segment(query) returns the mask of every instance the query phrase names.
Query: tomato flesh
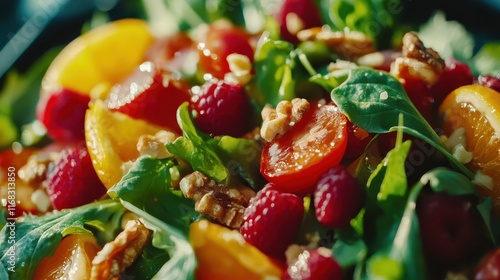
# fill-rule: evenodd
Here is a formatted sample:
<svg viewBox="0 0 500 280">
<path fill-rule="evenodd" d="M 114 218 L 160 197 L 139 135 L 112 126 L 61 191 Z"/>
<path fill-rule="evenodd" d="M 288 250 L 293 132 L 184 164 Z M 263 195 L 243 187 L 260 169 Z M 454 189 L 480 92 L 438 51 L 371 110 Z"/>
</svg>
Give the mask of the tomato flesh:
<svg viewBox="0 0 500 280">
<path fill-rule="evenodd" d="M 312 192 L 321 174 L 330 168 L 339 164 L 344 154 L 347 144 L 347 119 L 334 104 L 312 104 L 310 109 L 303 116 L 286 134 L 266 144 L 261 155 L 261 161 L 260 172 L 268 181 L 275 184 L 276 188 L 282 191 L 304 195 Z"/>
</svg>

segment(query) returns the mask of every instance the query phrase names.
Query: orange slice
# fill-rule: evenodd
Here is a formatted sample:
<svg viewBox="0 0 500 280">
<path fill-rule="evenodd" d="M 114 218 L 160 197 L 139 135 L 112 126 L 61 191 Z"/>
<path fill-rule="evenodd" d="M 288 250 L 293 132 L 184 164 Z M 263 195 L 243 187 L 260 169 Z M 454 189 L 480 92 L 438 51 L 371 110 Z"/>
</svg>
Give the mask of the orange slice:
<svg viewBox="0 0 500 280">
<path fill-rule="evenodd" d="M 132 72 L 144 59 L 146 50 L 153 43 L 153 38 L 145 21 L 138 19 L 121 19 L 101 26 L 81 35 L 70 43 L 61 51 L 48 68 L 42 83 L 42 95 L 56 91 L 61 88 L 68 88 L 87 95 L 95 85 L 102 84 L 116 84 Z"/>
<path fill-rule="evenodd" d="M 59 244 L 55 252 L 51 257 L 47 257 L 43 259 L 38 266 L 33 279 L 47 280 L 56 279 L 79 279 L 84 280 L 90 278 L 91 264 L 92 260 L 101 249 L 97 242 L 96 238 L 90 234 L 72 234 L 63 238 Z"/>
<path fill-rule="evenodd" d="M 455 131 L 460 128 L 465 129 L 465 149 L 472 153 L 472 159 L 466 166 L 473 171 L 482 173 L 488 177 L 480 177 L 476 176 L 476 182 L 478 185 L 478 191 L 484 195 L 492 197 L 494 204 L 494 212 L 500 215 L 500 93 L 490 88 L 478 85 L 468 85 L 459 88 L 450 93 L 445 99 L 439 109 L 439 111 L 443 118 L 443 127 L 445 135 L 449 136 Z"/>
<path fill-rule="evenodd" d="M 196 272 L 196 279 L 237 279 L 241 280 L 260 279 L 281 279 L 282 269 L 268 257 L 256 248 L 245 241 L 239 232 L 210 222 L 206 220 L 200 220 L 191 224 L 190 231 L 190 240 L 195 252 L 198 262 L 198 266 Z"/>
<path fill-rule="evenodd" d="M 141 135 L 153 135 L 164 128 L 154 125 L 142 120 L 134 119 L 120 112 L 112 112 L 106 109 L 103 101 L 97 100 L 89 105 L 85 118 L 85 136 L 87 145 L 93 164 L 95 170 L 101 180 L 106 187 L 110 188 L 122 178 L 123 174 L 121 167 L 124 162 L 136 160 L 139 156 L 137 148 L 137 144 Z"/>
</svg>

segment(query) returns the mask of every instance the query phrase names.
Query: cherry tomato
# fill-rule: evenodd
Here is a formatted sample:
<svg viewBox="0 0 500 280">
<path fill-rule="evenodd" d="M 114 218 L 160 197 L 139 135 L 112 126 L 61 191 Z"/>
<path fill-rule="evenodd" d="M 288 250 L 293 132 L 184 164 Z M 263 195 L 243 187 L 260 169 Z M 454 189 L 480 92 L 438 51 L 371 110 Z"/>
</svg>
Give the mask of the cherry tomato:
<svg viewBox="0 0 500 280">
<path fill-rule="evenodd" d="M 262 151 L 260 172 L 269 182 L 274 183 L 279 190 L 303 195 L 313 192 L 316 183 L 321 175 L 330 168 L 339 164 L 344 154 L 347 144 L 347 119 L 334 104 L 321 105 L 314 103 L 298 122 L 284 135 L 266 144 Z"/>
</svg>

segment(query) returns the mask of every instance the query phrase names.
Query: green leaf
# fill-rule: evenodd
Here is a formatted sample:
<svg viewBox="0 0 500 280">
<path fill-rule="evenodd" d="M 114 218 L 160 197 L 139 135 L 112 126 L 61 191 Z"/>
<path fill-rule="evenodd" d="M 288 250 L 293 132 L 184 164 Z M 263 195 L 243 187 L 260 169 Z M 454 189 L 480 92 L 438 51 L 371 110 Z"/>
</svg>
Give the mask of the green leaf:
<svg viewBox="0 0 500 280">
<path fill-rule="evenodd" d="M 448 58 L 453 57 L 462 61 L 467 61 L 473 56 L 474 42 L 473 36 L 466 29 L 463 25 L 455 21 L 447 21 L 445 15 L 442 11 L 438 11 L 430 18 L 428 22 L 421 26 L 418 32 L 419 37 L 426 46 L 426 47 L 430 47 L 437 51 L 442 58 Z M 442 35 L 446 33 L 446 37 Z"/>
<path fill-rule="evenodd" d="M 108 200 L 103 200 L 76 208 L 64 210 L 41 216 L 25 216 L 23 220 L 15 223 L 15 273 L 9 273 L 10 279 L 32 279 L 34 273 L 38 265 L 43 258 L 53 254 L 62 238 L 67 234 L 78 233 L 90 233 L 90 230 L 99 231 L 86 224 L 96 220 L 115 225 L 112 232 L 116 232 L 120 227 L 120 223 L 114 223 L 110 221 L 117 221 L 116 216 L 122 217 L 124 209 L 119 202 Z M 9 241 L 10 231 L 10 227 L 6 226 L 0 232 L 0 261 L 5 269 L 9 268 L 10 252 L 10 247 L 14 244 Z M 103 240 L 108 243 L 111 240 Z"/>
<path fill-rule="evenodd" d="M 12 121 L 10 117 L 5 115 L 0 114 L 0 149 L 8 146 L 18 139 L 18 130 L 15 125 Z"/>
<path fill-rule="evenodd" d="M 258 95 L 252 96 L 257 102 L 261 106 L 268 104 L 274 107 L 282 100 L 290 100 L 295 97 L 294 88 L 296 82 L 293 78 L 293 71 L 296 67 L 296 54 L 294 51 L 294 46 L 289 42 L 278 40 L 271 40 L 265 33 L 260 40 L 255 54 L 254 63 L 254 67 L 256 74 L 256 81 L 258 89 Z"/>
<path fill-rule="evenodd" d="M 153 246 L 152 242 L 149 242 L 143 250 L 141 254 L 131 266 L 127 268 L 123 274 L 123 279 L 128 279 L 127 276 L 130 276 L 139 279 L 151 279 L 170 258 L 170 256 L 168 252 L 162 249 Z"/>
<path fill-rule="evenodd" d="M 500 74 L 500 42 L 498 41 L 496 42 L 491 42 L 486 44 L 482 46 L 478 53 L 473 57 L 472 62 L 473 64 L 480 74 Z"/>
<path fill-rule="evenodd" d="M 141 217 L 141 220 L 146 226 L 154 231 L 152 243 L 154 247 L 164 250 L 169 254 L 170 258 L 160 269 L 152 279 L 194 279 L 194 272 L 197 262 L 194 252 L 187 238 L 187 234 L 180 230 L 170 225 L 165 223 L 133 205 L 123 200 L 122 203 L 127 209 Z"/>
<path fill-rule="evenodd" d="M 188 232 L 190 223 L 200 216 L 194 209 L 194 204 L 193 200 L 185 198 L 179 190 L 174 190 L 171 185 L 172 174 L 180 174 L 179 168 L 174 159 L 162 159 L 162 160 L 147 156 L 141 156 L 133 165 L 127 174 L 114 186 L 108 190 L 108 195 L 113 198 L 119 198 L 139 208 L 153 216 L 179 229 L 183 232 Z"/>
<path fill-rule="evenodd" d="M 265 182 L 259 171 L 261 147 L 256 140 L 230 137 L 231 136 L 220 136 L 213 138 L 197 130 L 190 116 L 187 103 L 180 105 L 178 112 L 178 122 L 183 132 L 183 136 L 178 138 L 172 143 L 168 143 L 166 146 L 170 153 L 184 159 L 191 165 L 194 170 L 199 171 L 219 183 L 226 185 L 231 185 L 245 183 L 256 190 L 261 189 Z"/>
<path fill-rule="evenodd" d="M 410 134 L 425 141 L 435 148 L 448 158 L 448 160 L 470 178 L 473 178 L 473 173 L 451 155 L 442 144 L 439 137 L 414 106 L 407 95 L 399 81 L 388 73 L 367 68 L 361 67 L 360 68 L 350 69 L 349 76 L 341 85 L 334 88 L 331 93 L 331 98 L 343 112 L 347 115 L 351 122 L 371 133 L 384 133 L 401 129 L 406 133 Z M 404 119 L 404 125 L 399 127 L 398 123 L 399 115 L 402 115 Z M 332 78 L 328 78 L 323 84 L 327 83 Z"/>
</svg>

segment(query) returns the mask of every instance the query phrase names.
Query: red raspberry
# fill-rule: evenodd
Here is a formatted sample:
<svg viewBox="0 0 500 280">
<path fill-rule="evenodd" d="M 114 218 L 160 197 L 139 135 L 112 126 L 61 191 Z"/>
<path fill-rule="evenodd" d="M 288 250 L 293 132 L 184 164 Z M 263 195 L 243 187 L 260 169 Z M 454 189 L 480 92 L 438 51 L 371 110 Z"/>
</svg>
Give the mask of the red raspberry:
<svg viewBox="0 0 500 280">
<path fill-rule="evenodd" d="M 106 193 L 106 189 L 98 177 L 93 167 L 91 159 L 87 149 L 84 143 L 80 143 L 62 150 L 58 158 L 50 169 L 44 182 L 50 199 L 55 209 L 59 210 L 61 209 L 77 207 L 91 202 L 100 198 Z"/>
<path fill-rule="evenodd" d="M 361 187 L 344 166 L 339 165 L 325 172 L 320 179 L 314 192 L 314 199 L 315 211 L 318 221 L 324 225 L 333 228 L 345 227 L 349 225 L 351 219 L 355 217 L 362 207 L 363 203 L 363 195 Z"/>
<path fill-rule="evenodd" d="M 480 75 L 475 82 L 476 83 L 493 89 L 499 92 L 500 92 L 500 75 Z"/>
<path fill-rule="evenodd" d="M 249 130 L 250 101 L 244 90 L 240 85 L 232 84 L 222 81 L 212 81 L 204 84 L 201 88 L 199 94 L 192 95 L 191 104 L 191 109 L 196 112 L 195 121 L 198 128 L 204 132 L 214 136 L 221 135 L 229 135 L 235 137 L 240 137 Z"/>
<path fill-rule="evenodd" d="M 239 229 L 245 240 L 259 249 L 266 254 L 273 257 L 284 259 L 284 253 L 288 246 L 293 243 L 293 238 L 300 228 L 304 213 L 303 200 L 295 194 L 283 193 L 272 189 L 272 185 L 268 184 L 265 188 L 260 191 L 250 202 L 249 208 L 245 209 L 243 226 Z"/>
<path fill-rule="evenodd" d="M 435 101 L 436 107 L 439 106 L 444 99 L 450 92 L 459 87 L 465 85 L 472 84 L 473 80 L 473 77 L 467 64 L 452 58 L 450 58 L 445 61 L 445 67 L 439 79 L 436 84 L 431 87 L 431 95 Z"/>
<path fill-rule="evenodd" d="M 300 30 L 294 30 L 295 28 L 304 29 L 321 26 L 323 24 L 319 8 L 313 0 L 284 0 L 281 5 L 279 13 L 277 15 L 277 21 L 280 26 L 280 36 L 284 39 L 295 44 L 300 43 L 295 33 Z M 291 17 L 294 17 L 297 22 L 294 23 Z"/>
<path fill-rule="evenodd" d="M 343 275 L 342 269 L 335 259 L 332 256 L 331 250 L 321 247 L 314 250 L 304 250 L 298 257 L 297 261 L 289 266 L 289 267 L 283 278 L 287 280 L 291 279 L 310 280 L 331 280 L 342 279 Z"/>
</svg>

